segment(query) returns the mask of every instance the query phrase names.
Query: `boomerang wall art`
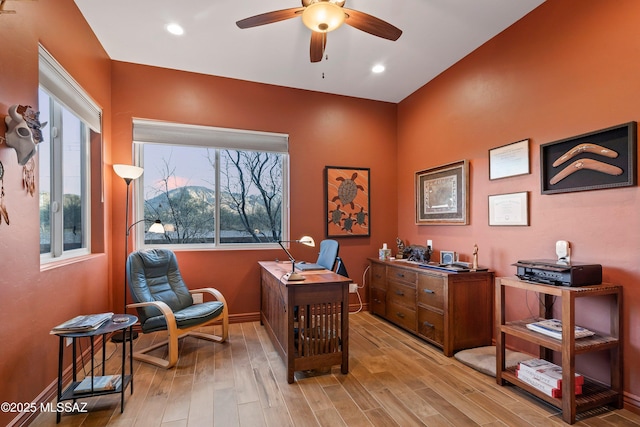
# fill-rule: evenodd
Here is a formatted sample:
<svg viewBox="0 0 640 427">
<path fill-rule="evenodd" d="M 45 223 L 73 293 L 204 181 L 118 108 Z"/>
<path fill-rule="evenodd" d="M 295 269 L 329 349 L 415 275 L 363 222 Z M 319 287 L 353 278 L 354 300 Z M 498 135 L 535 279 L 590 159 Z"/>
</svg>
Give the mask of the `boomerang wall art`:
<svg viewBox="0 0 640 427">
<path fill-rule="evenodd" d="M 541 194 L 548 194 L 603 189 L 636 185 L 636 170 L 637 122 L 630 122 L 624 124 L 554 142 L 541 145 L 540 157 L 541 161 Z"/>
<path fill-rule="evenodd" d="M 327 237 L 354 237 L 370 235 L 370 205 L 369 201 L 370 169 L 366 168 L 336 167 L 328 166 L 325 169 L 325 213 L 326 233 Z"/>
</svg>

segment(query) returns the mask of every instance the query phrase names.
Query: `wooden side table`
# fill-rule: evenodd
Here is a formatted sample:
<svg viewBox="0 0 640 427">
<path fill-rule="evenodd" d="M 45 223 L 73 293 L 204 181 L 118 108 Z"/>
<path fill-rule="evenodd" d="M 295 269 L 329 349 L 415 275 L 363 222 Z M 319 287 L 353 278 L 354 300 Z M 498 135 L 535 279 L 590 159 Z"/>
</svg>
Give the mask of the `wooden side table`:
<svg viewBox="0 0 640 427">
<path fill-rule="evenodd" d="M 130 393 L 133 394 L 133 361 L 132 340 L 129 340 L 129 374 L 125 376 L 126 345 L 126 341 L 123 342 L 122 349 L 122 361 L 121 370 L 122 380 L 120 385 L 114 390 L 92 391 L 85 393 L 74 393 L 75 389 L 80 383 L 77 378 L 77 349 L 76 342 L 78 338 L 89 338 L 91 343 L 91 377 L 94 377 L 94 350 L 95 352 L 94 339 L 95 336 L 102 335 L 102 376 L 105 376 L 105 363 L 106 335 L 117 331 L 129 329 L 129 336 L 131 336 L 133 326 L 138 320 L 136 316 L 124 314 L 117 314 L 111 318 L 126 318 L 126 321 L 120 322 L 116 322 L 109 320 L 96 330 L 80 332 L 72 332 L 56 333 L 59 338 L 59 351 L 57 397 L 58 402 L 96 396 L 121 393 L 121 413 L 123 412 L 124 406 L 124 391 L 130 384 L 131 388 Z M 73 375 L 72 382 L 63 392 L 62 386 L 63 376 L 63 356 L 66 338 L 72 338 Z M 58 410 L 56 418 L 57 423 L 60 423 L 61 413 Z"/>
</svg>

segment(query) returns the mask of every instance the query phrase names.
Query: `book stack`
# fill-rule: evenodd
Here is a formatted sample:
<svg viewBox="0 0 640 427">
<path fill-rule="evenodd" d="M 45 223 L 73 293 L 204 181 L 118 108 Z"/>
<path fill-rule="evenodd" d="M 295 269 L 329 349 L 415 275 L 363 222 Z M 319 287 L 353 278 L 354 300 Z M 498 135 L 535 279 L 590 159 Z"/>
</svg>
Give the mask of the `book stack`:
<svg viewBox="0 0 640 427">
<path fill-rule="evenodd" d="M 516 376 L 522 381 L 526 383 L 549 396 L 558 398 L 562 398 L 562 369 L 561 367 L 543 359 L 531 359 L 526 361 L 520 362 L 516 370 Z M 582 394 L 582 387 L 584 383 L 584 377 L 576 372 L 575 377 L 575 394 L 578 395 Z"/>
<path fill-rule="evenodd" d="M 88 315 L 83 315 L 77 316 L 53 328 L 50 333 L 52 334 L 67 333 L 75 333 L 92 331 L 97 329 L 113 317 L 113 312 L 103 313 Z"/>
<path fill-rule="evenodd" d="M 117 389 L 122 384 L 122 377 L 119 375 L 109 375 L 105 376 L 101 376 L 85 377 L 75 388 L 73 393 L 77 394 L 105 391 L 112 391 Z M 91 388 L 93 383 L 93 389 Z"/>
<path fill-rule="evenodd" d="M 547 319 L 536 322 L 527 324 L 526 327 L 531 330 L 558 339 L 562 339 L 562 322 L 557 319 Z M 575 338 L 577 339 L 592 336 L 596 333 L 582 327 L 575 325 Z"/>
</svg>

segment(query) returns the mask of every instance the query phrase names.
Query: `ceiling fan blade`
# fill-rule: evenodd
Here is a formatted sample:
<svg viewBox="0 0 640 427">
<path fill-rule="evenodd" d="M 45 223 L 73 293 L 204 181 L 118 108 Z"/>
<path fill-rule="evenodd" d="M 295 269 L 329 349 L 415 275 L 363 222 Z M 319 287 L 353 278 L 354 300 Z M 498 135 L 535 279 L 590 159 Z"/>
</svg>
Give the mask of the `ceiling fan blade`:
<svg viewBox="0 0 640 427">
<path fill-rule="evenodd" d="M 246 18 L 236 22 L 237 26 L 242 29 L 250 28 L 263 25 L 290 19 L 298 16 L 306 8 L 302 7 L 298 7 L 296 8 L 292 8 L 269 12 Z"/>
<path fill-rule="evenodd" d="M 368 14 L 355 10 L 344 8 L 344 10 L 347 15 L 345 23 L 360 30 L 376 36 L 390 40 L 395 41 L 401 36 L 402 30 L 380 19 Z"/>
<path fill-rule="evenodd" d="M 322 60 L 326 46 L 326 32 L 319 32 L 311 31 L 310 55 L 310 59 L 312 63 L 319 62 Z"/>
</svg>

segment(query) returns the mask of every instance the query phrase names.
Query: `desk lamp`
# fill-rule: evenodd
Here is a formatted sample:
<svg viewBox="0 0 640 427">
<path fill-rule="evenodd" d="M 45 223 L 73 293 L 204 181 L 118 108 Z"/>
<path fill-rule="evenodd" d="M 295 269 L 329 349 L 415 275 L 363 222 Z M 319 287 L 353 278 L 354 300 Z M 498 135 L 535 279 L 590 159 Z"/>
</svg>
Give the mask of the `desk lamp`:
<svg viewBox="0 0 640 427">
<path fill-rule="evenodd" d="M 309 236 L 303 236 L 298 240 L 278 241 L 279 244 L 288 256 L 292 264 L 292 271 L 285 276 L 287 281 L 301 281 L 306 279 L 302 274 L 295 272 L 295 259 L 282 243 L 285 242 L 294 242 L 303 244 L 311 247 L 315 247 L 315 242 L 313 238 Z"/>
</svg>

